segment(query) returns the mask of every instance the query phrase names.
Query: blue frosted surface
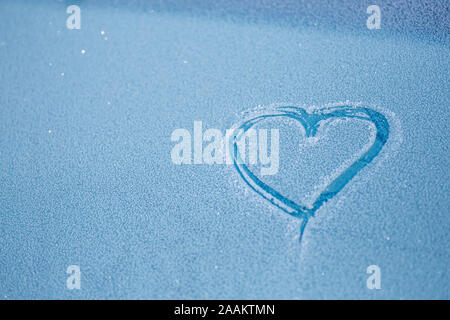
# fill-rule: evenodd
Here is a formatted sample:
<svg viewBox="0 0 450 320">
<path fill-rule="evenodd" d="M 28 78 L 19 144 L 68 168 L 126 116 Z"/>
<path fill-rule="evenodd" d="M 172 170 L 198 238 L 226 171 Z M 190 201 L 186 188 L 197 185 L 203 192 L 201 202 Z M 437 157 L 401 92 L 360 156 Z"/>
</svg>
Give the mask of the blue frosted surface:
<svg viewBox="0 0 450 320">
<path fill-rule="evenodd" d="M 366 4 L 344 0 L 342 8 L 329 0 L 292 8 L 285 13 L 281 8 L 232 1 L 228 6 L 212 3 L 203 6 L 200 1 L 160 4 L 156 1 L 137 1 L 130 5 L 123 1 L 75 1 L 82 9 L 82 30 L 68 30 L 65 26 L 67 1 L 1 1 L 0 6 L 0 298 L 122 298 L 193 299 L 247 298 L 282 299 L 348 298 L 449 298 L 449 104 L 449 70 L 448 5 L 424 1 L 427 14 L 417 13 L 421 0 L 412 5 L 387 6 L 382 30 L 366 30 Z M 182 127 L 192 131 L 194 120 L 203 121 L 205 127 L 225 130 L 242 121 L 242 112 L 255 107 L 277 104 L 317 106 L 348 101 L 372 107 L 386 115 L 390 125 L 390 138 L 379 155 L 334 197 L 321 207 L 309 221 L 301 243 L 297 242 L 301 221 L 291 217 L 250 189 L 232 165 L 174 165 L 170 159 L 172 130 Z M 298 158 L 299 147 L 305 140 L 288 120 L 272 124 L 280 128 L 280 173 L 265 180 L 300 201 L 325 176 L 366 145 L 371 137 L 366 124 L 355 121 L 341 122 L 330 128 L 320 145 L 312 146 L 306 157 Z M 82 290 L 66 289 L 66 267 L 79 264 L 82 272 Z M 382 269 L 382 290 L 368 290 L 366 268 L 374 263 Z M 299 13 L 305 7 L 312 12 Z"/>
</svg>

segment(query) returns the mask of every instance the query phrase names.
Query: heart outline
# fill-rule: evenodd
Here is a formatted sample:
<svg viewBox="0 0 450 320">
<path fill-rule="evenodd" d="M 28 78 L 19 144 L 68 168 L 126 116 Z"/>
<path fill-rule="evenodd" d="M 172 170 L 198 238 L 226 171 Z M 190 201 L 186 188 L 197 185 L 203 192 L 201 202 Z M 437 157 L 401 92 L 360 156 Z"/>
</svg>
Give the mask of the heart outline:
<svg viewBox="0 0 450 320">
<path fill-rule="evenodd" d="M 299 241 L 301 241 L 308 221 L 323 204 L 338 194 L 353 178 L 360 171 L 366 166 L 379 154 L 389 137 L 389 124 L 385 116 L 379 112 L 369 108 L 365 107 L 346 105 L 340 105 L 331 107 L 315 109 L 309 112 L 303 108 L 292 106 L 280 106 L 273 109 L 271 113 L 255 116 L 243 122 L 234 132 L 231 138 L 232 156 L 234 166 L 242 178 L 252 189 L 274 205 L 290 215 L 303 220 L 300 229 Z M 241 158 L 239 153 L 238 142 L 251 127 L 262 120 L 274 117 L 287 117 L 299 121 L 305 130 L 306 137 L 312 137 L 316 135 L 320 122 L 330 119 L 336 119 L 340 118 L 365 120 L 370 122 L 375 125 L 376 131 L 376 136 L 374 141 L 370 147 L 356 160 L 332 181 L 328 184 L 315 200 L 311 208 L 299 205 L 269 186 L 261 180 L 252 172 Z"/>
</svg>

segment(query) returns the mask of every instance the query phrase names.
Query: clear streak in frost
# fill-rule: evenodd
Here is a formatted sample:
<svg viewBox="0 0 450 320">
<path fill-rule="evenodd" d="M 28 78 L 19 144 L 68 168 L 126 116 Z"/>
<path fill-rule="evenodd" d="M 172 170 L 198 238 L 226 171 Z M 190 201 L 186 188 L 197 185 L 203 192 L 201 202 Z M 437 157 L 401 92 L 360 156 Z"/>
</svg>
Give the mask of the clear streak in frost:
<svg viewBox="0 0 450 320">
<path fill-rule="evenodd" d="M 318 128 L 321 121 L 340 119 L 356 119 L 365 120 L 373 124 L 376 129 L 376 137 L 371 147 L 330 183 L 323 190 L 310 208 L 298 204 L 283 195 L 259 179 L 248 167 L 241 159 L 238 146 L 242 134 L 237 134 L 229 141 L 232 151 L 233 162 L 236 169 L 240 175 L 249 186 L 260 195 L 285 212 L 296 218 L 302 219 L 300 230 L 299 241 L 301 240 L 308 221 L 322 205 L 342 190 L 345 186 L 354 176 L 377 156 L 387 141 L 389 136 L 389 125 L 385 116 L 379 112 L 369 108 L 349 105 L 337 106 L 319 109 L 315 109 L 309 112 L 302 108 L 293 106 L 285 106 L 277 107 L 260 115 L 255 116 L 247 120 L 237 127 L 235 132 L 240 132 L 244 134 L 256 124 L 268 118 L 281 117 L 285 117 L 293 119 L 299 122 L 305 129 L 306 137 L 314 137 L 317 133 Z"/>
</svg>

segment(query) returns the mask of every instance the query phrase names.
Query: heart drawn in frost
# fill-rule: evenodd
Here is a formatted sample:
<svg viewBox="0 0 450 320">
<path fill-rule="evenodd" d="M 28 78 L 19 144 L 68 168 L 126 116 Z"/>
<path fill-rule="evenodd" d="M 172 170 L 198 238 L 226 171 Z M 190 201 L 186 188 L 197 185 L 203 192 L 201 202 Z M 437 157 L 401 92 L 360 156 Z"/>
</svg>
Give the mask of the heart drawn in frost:
<svg viewBox="0 0 450 320">
<path fill-rule="evenodd" d="M 234 132 L 236 132 L 230 140 L 233 162 L 236 169 L 240 175 L 249 186 L 264 198 L 290 215 L 303 220 L 300 229 L 299 241 L 301 241 L 307 222 L 322 205 L 341 191 L 351 179 L 377 156 L 387 141 L 389 136 L 389 125 L 387 120 L 384 115 L 379 112 L 369 108 L 349 105 L 342 105 L 308 111 L 300 107 L 288 106 L 277 107 L 268 112 L 252 117 L 241 124 Z M 316 199 L 311 207 L 301 206 L 280 193 L 259 179 L 248 167 L 241 158 L 239 153 L 238 142 L 244 135 L 246 131 L 258 123 L 266 119 L 276 117 L 285 117 L 296 120 L 304 127 L 305 131 L 306 137 L 314 137 L 317 133 L 321 121 L 337 119 L 356 119 L 365 120 L 373 124 L 376 129 L 376 137 L 372 145 L 362 155 L 326 186 Z"/>
</svg>

